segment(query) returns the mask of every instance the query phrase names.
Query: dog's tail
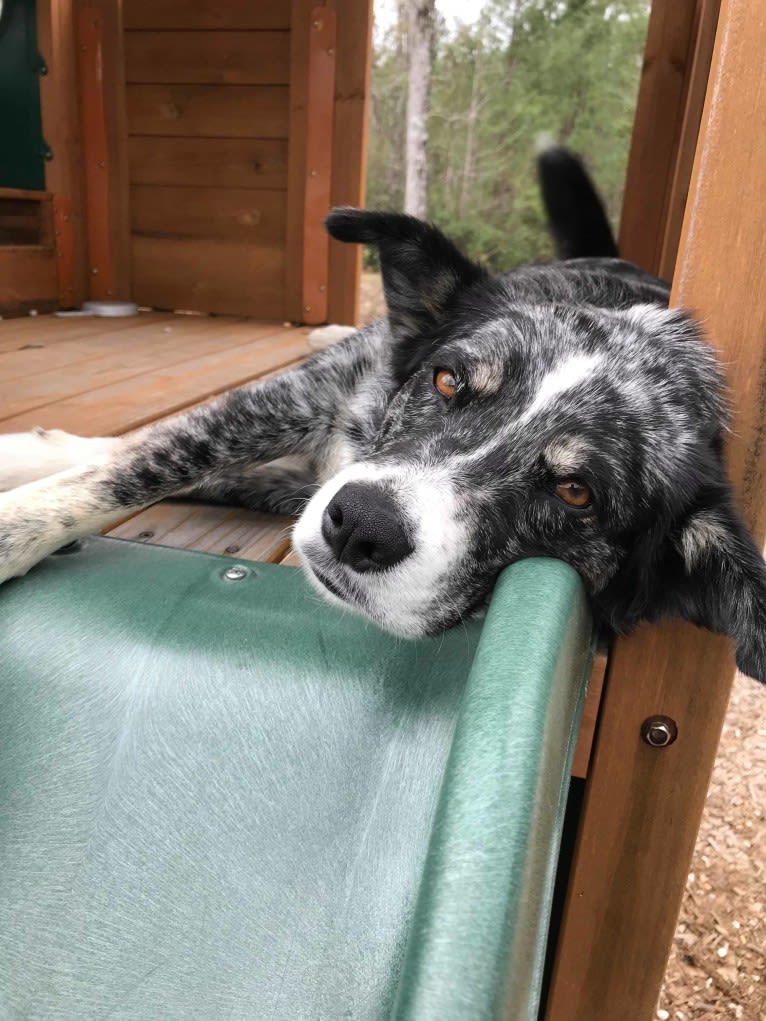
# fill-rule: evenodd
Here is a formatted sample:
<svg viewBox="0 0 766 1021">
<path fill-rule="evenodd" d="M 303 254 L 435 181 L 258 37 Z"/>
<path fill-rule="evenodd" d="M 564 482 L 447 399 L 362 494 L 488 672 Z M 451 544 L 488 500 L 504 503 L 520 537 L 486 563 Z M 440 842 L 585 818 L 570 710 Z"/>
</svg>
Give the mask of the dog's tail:
<svg viewBox="0 0 766 1021">
<path fill-rule="evenodd" d="M 555 242 L 558 258 L 565 259 L 584 257 L 618 257 L 618 249 L 601 200 L 581 161 L 564 147 L 547 143 L 538 153 L 537 160 L 538 178 L 551 232 Z"/>
</svg>

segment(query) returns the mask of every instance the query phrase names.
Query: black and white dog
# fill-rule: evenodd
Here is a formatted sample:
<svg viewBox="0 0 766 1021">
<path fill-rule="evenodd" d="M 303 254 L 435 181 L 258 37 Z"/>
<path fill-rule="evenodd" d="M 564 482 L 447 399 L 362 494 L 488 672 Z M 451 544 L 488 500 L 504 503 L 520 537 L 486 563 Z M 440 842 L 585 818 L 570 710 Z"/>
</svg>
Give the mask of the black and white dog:
<svg viewBox="0 0 766 1021">
<path fill-rule="evenodd" d="M 345 242 L 375 244 L 380 256 L 389 317 L 318 353 L 291 371 L 120 439 L 88 440 L 41 432 L 0 438 L 0 526 L 0 581 L 20 575 L 57 548 L 165 497 L 182 494 L 288 513 L 305 503 L 293 537 L 310 581 L 331 600 L 360 612 L 400 636 L 435 633 L 484 608 L 500 569 L 519 558 L 551 555 L 579 571 L 598 615 L 616 631 L 624 632 L 643 620 L 675 615 L 734 637 L 740 669 L 766 681 L 766 567 L 735 507 L 722 455 L 727 412 L 717 360 L 686 313 L 667 310 L 667 285 L 619 258 L 600 203 L 579 162 L 558 148 L 539 158 L 543 191 L 563 261 L 491 275 L 463 256 L 435 227 L 405 215 L 338 208 L 326 220 L 330 235 Z"/>
</svg>

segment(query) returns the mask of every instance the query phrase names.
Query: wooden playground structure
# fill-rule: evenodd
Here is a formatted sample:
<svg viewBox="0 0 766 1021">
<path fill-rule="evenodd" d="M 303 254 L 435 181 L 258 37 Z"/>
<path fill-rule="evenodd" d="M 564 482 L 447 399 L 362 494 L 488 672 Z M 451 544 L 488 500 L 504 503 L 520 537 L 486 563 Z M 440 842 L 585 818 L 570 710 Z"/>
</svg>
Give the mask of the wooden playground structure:
<svg viewBox="0 0 766 1021">
<path fill-rule="evenodd" d="M 372 23 L 371 0 L 260 0 L 37 0 L 37 44 L 48 68 L 39 83 L 42 131 L 53 157 L 44 163 L 44 187 L 0 187 L 0 313 L 37 316 L 4 322 L 0 330 L 0 432 L 43 425 L 86 435 L 121 434 L 296 363 L 309 354 L 307 324 L 357 322 L 360 251 L 328 241 L 320 223 L 330 205 L 363 205 Z M 559 867 L 560 905 L 551 937 L 545 1021 L 646 1021 L 653 1016 L 734 675 L 733 657 L 727 641 L 680 622 L 645 628 L 597 657 L 573 774 L 571 837 Z M 727 367 L 735 420 L 728 448 L 730 473 L 757 541 L 766 540 L 766 288 L 760 256 L 766 219 L 763 179 L 766 162 L 766 22 L 758 0 L 653 0 L 620 231 L 622 255 L 673 281 L 672 303 L 695 311 Z M 111 530 L 119 537 L 275 563 L 290 561 L 287 521 L 250 512 L 172 502 L 152 507 Z M 129 299 L 148 309 L 132 319 L 55 318 L 44 313 L 79 306 L 86 299 Z M 645 724 L 658 716 L 671 719 L 678 735 L 666 747 L 647 743 Z"/>
</svg>

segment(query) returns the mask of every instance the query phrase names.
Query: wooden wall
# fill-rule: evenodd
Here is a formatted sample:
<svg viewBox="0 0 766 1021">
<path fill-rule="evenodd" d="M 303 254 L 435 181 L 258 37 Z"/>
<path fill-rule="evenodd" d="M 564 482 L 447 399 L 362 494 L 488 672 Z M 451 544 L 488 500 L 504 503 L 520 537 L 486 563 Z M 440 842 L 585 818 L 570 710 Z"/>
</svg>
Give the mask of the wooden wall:
<svg viewBox="0 0 766 1021">
<path fill-rule="evenodd" d="M 229 0 L 225 3 L 208 0 L 128 0 L 124 3 L 126 99 L 128 132 L 129 197 L 134 300 L 155 307 L 282 318 L 285 312 L 285 254 L 290 62 L 289 57 L 290 5 L 284 0 Z"/>
<path fill-rule="evenodd" d="M 359 204 L 364 198 L 364 131 L 369 75 L 371 0 L 346 0 L 328 4 L 337 14 L 338 42 L 325 43 L 324 55 L 337 64 L 336 89 L 329 88 L 330 117 L 345 133 L 330 155 L 332 137 L 328 138 L 327 203 L 309 225 L 301 215 L 309 176 L 305 143 L 312 92 L 307 70 L 310 33 L 326 4 L 321 0 L 140 0 L 123 0 L 132 297 L 138 302 L 152 307 L 315 321 L 318 303 L 303 300 L 302 252 L 313 240 L 304 231 L 316 227 L 331 203 Z M 359 257 L 317 252 L 316 292 L 321 285 L 325 313 L 329 292 L 331 310 L 348 322 L 355 315 Z"/>
</svg>

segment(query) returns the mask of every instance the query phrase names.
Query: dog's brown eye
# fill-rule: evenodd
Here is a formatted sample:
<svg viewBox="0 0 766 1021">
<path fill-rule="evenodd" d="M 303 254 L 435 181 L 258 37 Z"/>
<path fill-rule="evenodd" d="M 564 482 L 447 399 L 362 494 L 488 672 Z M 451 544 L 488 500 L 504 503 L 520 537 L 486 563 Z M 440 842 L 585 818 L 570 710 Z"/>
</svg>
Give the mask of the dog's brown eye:
<svg viewBox="0 0 766 1021">
<path fill-rule="evenodd" d="M 576 479 L 566 479 L 556 485 L 555 492 L 559 498 L 570 506 L 581 509 L 589 506 L 592 501 L 592 495 L 588 486 L 580 482 Z"/>
<path fill-rule="evenodd" d="M 434 376 L 434 386 L 445 398 L 449 399 L 455 396 L 457 386 L 457 382 L 454 373 L 447 369 L 436 369 Z"/>
</svg>

